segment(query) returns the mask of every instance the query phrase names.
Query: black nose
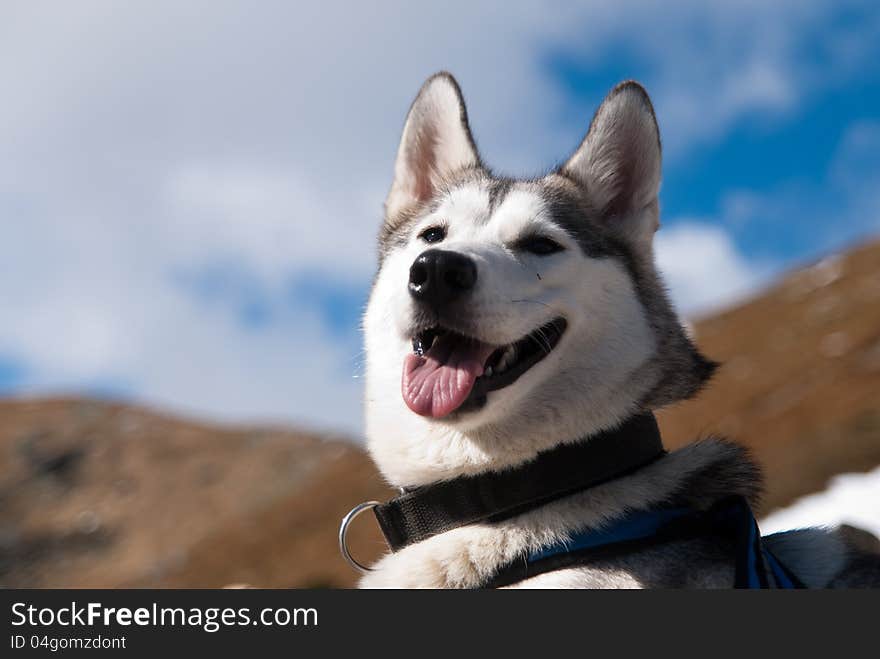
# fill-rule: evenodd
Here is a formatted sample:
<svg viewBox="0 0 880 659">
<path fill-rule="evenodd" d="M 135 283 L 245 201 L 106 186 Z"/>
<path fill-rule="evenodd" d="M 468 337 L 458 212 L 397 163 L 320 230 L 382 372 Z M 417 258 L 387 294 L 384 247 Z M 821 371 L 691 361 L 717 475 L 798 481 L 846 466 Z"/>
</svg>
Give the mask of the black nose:
<svg viewBox="0 0 880 659">
<path fill-rule="evenodd" d="M 433 307 L 440 307 L 455 300 L 472 289 L 476 283 L 477 275 L 476 265 L 472 259 L 457 252 L 435 249 L 430 249 L 418 256 L 410 269 L 409 282 L 409 291 L 414 298 Z"/>
</svg>

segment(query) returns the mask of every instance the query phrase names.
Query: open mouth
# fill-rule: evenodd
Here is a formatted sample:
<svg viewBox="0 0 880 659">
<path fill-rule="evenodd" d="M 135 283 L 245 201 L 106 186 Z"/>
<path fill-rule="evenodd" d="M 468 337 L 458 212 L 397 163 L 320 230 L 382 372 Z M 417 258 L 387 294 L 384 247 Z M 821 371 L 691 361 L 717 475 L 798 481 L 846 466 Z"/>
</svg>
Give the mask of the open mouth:
<svg viewBox="0 0 880 659">
<path fill-rule="evenodd" d="M 567 326 L 565 319 L 557 318 L 511 344 L 502 346 L 492 345 L 441 327 L 435 327 L 422 331 L 412 338 L 413 352 L 405 357 L 402 378 L 402 393 L 405 403 L 416 414 L 437 418 L 445 417 L 454 412 L 478 409 L 485 404 L 488 393 L 509 386 L 551 352 L 558 343 Z"/>
</svg>

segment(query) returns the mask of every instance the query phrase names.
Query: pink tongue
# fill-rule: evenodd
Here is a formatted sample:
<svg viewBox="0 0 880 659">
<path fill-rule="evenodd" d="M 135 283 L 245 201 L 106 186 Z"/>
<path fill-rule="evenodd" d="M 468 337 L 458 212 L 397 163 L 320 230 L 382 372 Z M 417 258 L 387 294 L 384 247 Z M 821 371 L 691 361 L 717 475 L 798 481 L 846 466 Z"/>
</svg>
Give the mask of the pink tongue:
<svg viewBox="0 0 880 659">
<path fill-rule="evenodd" d="M 448 415 L 462 405 L 470 393 L 476 380 L 483 372 L 485 362 L 495 348 L 490 345 L 474 341 L 466 341 L 447 335 L 437 338 L 429 351 L 423 356 L 409 354 L 404 361 L 402 379 L 402 396 L 408 407 L 416 414 L 438 418 Z"/>
</svg>

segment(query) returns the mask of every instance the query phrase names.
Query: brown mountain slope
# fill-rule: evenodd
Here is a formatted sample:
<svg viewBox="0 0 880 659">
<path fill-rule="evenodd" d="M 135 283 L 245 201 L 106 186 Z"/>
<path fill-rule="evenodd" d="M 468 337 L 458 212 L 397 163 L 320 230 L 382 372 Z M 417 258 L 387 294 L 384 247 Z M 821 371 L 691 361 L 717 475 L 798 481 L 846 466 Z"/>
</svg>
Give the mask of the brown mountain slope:
<svg viewBox="0 0 880 659">
<path fill-rule="evenodd" d="M 0 401 L 0 585 L 15 587 L 221 586 L 237 580 L 266 586 L 347 585 L 352 577 L 335 549 L 337 523 L 353 501 L 389 496 L 364 452 L 349 442 L 283 430 L 212 427 L 171 418 L 129 406 L 84 400 Z M 367 559 L 370 547 L 379 548 L 379 538 L 354 537 Z M 370 532 L 368 525 L 359 525 L 358 533 Z"/>
<path fill-rule="evenodd" d="M 708 434 L 723 434 L 749 446 L 765 468 L 767 482 L 764 511 L 784 505 L 801 495 L 822 489 L 832 475 L 848 471 L 864 471 L 880 463 L 880 242 L 875 242 L 792 273 L 751 302 L 696 323 L 696 337 L 702 351 L 723 364 L 715 380 L 696 398 L 659 414 L 667 445 L 673 447 Z"/>
<path fill-rule="evenodd" d="M 362 450 L 347 441 L 278 429 L 207 426 L 120 404 L 72 399 L 0 402 L 0 586 L 108 586 L 215 587 L 238 582 L 267 587 L 354 584 L 355 576 L 339 557 L 335 541 L 339 519 L 355 502 L 391 496 Z M 880 242 L 792 274 L 751 302 L 696 323 L 697 341 L 708 355 L 724 363 L 717 377 L 698 398 L 660 413 L 666 444 L 672 447 L 716 431 L 748 444 L 765 468 L 768 483 L 764 511 L 821 488 L 835 473 L 869 469 L 880 460 Z M 375 527 L 365 518 L 354 527 L 352 545 L 363 560 L 373 559 L 383 548 Z"/>
</svg>

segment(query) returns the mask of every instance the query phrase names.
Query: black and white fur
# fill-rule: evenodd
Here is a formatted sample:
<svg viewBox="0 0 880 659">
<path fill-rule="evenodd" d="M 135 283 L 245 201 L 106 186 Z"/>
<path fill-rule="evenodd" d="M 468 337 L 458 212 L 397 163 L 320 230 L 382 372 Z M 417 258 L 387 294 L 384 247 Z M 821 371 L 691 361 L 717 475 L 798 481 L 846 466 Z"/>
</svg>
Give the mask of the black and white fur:
<svg viewBox="0 0 880 659">
<path fill-rule="evenodd" d="M 681 325 L 659 278 L 653 254 L 653 236 L 659 226 L 660 136 L 649 96 L 637 82 L 623 82 L 612 90 L 599 108 L 582 143 L 562 166 L 537 180 L 496 178 L 482 162 L 472 137 L 461 92 L 452 76 L 440 72 L 425 83 L 409 111 L 399 148 L 380 239 L 380 265 L 364 320 L 367 362 L 366 423 L 369 450 L 384 476 L 392 485 L 408 487 L 523 464 L 541 451 L 610 428 L 639 410 L 653 409 L 693 396 L 710 377 L 716 365 L 700 354 Z M 705 508 L 722 496 L 737 493 L 756 500 L 761 479 L 741 447 L 711 439 L 676 451 L 638 472 L 501 523 L 472 525 L 447 532 L 385 556 L 361 582 L 364 587 L 474 587 L 515 556 L 631 511 L 670 501 Z M 555 349 L 508 387 L 490 393 L 483 407 L 441 419 L 424 418 L 407 409 L 400 394 L 401 365 L 424 314 L 407 292 L 408 271 L 416 258 L 429 247 L 420 237 L 431 226 L 444 229 L 442 248 L 467 255 L 477 264 L 479 279 L 465 306 L 441 320 L 445 327 L 490 344 L 511 345 L 558 316 L 568 321 L 566 330 Z M 563 570 L 536 577 L 519 585 L 541 587 L 725 587 L 732 584 L 733 567 L 728 553 L 709 542 L 690 540 L 585 568 Z M 774 548 L 811 586 L 828 586 L 849 565 L 848 549 L 835 533 L 811 530 L 775 539 Z M 563 250 L 541 256 L 518 248 L 524 237 L 536 235 L 552 238 Z"/>
</svg>

